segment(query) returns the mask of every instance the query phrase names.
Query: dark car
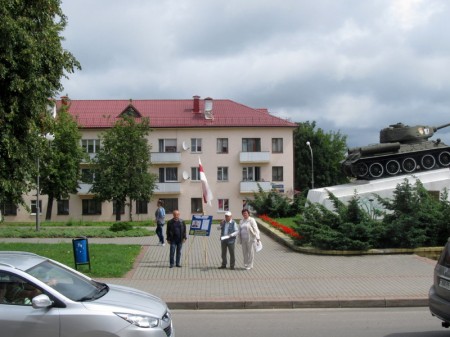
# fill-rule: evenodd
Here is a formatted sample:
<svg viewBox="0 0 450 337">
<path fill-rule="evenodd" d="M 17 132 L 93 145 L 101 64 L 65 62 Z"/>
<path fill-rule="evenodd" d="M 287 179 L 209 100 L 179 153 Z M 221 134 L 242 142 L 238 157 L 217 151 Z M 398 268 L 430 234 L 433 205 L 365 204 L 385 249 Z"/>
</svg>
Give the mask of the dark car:
<svg viewBox="0 0 450 337">
<path fill-rule="evenodd" d="M 441 325 L 447 329 L 450 325 L 450 237 L 439 258 L 434 271 L 434 283 L 429 292 L 429 307 L 432 314 L 443 321 Z"/>
</svg>

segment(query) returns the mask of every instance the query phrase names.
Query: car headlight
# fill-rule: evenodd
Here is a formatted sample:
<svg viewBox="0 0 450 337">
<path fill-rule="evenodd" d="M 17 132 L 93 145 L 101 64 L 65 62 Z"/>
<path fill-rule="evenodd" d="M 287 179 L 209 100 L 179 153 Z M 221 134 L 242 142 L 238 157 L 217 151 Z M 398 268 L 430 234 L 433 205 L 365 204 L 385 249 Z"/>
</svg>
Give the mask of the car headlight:
<svg viewBox="0 0 450 337">
<path fill-rule="evenodd" d="M 157 327 L 159 324 L 159 319 L 150 316 L 140 315 L 125 313 L 114 313 L 117 315 L 130 323 L 142 328 L 150 328 Z"/>
</svg>

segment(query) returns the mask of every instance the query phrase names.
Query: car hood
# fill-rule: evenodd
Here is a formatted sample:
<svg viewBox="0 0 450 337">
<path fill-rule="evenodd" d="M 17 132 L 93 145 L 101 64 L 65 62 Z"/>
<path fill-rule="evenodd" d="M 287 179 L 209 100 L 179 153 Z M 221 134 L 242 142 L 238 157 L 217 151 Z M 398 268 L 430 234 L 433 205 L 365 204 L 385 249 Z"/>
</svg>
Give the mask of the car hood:
<svg viewBox="0 0 450 337">
<path fill-rule="evenodd" d="M 96 310 L 100 309 L 99 306 L 108 306 L 113 311 L 120 312 L 141 311 L 139 312 L 150 314 L 159 318 L 163 316 L 168 309 L 166 303 L 156 296 L 150 294 L 136 289 L 112 284 L 108 284 L 109 290 L 107 294 L 97 300 L 90 302 L 82 302 L 88 310 Z"/>
</svg>

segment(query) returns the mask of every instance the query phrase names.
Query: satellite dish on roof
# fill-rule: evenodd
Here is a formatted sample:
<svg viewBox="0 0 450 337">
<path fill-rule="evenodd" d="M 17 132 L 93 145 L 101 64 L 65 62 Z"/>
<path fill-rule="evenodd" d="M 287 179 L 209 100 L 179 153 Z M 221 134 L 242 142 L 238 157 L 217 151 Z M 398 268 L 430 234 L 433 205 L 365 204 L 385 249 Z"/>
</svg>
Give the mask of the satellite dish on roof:
<svg viewBox="0 0 450 337">
<path fill-rule="evenodd" d="M 187 171 L 183 171 L 182 174 L 183 179 L 186 180 L 190 179 L 189 174 Z"/>
<path fill-rule="evenodd" d="M 183 141 L 182 146 L 182 147 L 184 151 L 189 150 L 190 147 L 187 145 L 185 141 Z"/>
</svg>

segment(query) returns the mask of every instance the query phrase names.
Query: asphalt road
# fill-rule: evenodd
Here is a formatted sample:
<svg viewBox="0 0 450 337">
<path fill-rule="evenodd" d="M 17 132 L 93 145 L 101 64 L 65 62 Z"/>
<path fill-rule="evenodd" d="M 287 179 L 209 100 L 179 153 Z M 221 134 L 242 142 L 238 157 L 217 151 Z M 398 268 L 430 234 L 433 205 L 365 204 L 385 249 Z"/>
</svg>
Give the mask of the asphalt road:
<svg viewBox="0 0 450 337">
<path fill-rule="evenodd" d="M 360 309 L 318 309 L 254 310 L 176 310 L 172 311 L 177 336 L 190 337 L 228 337 L 232 336 L 247 337 L 271 337 L 275 336 L 292 337 L 385 337 L 450 337 L 450 330 L 441 327 L 440 321 L 431 315 L 427 307 L 418 308 L 382 308 Z"/>
</svg>

